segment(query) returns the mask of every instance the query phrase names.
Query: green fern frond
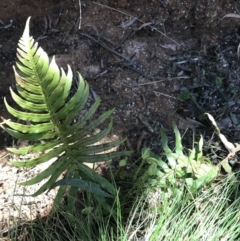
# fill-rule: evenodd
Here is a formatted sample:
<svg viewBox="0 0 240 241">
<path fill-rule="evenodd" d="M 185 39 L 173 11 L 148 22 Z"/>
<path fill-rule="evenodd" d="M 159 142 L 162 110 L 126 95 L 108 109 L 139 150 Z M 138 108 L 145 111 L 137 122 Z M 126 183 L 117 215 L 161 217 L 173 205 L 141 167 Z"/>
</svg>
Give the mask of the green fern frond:
<svg viewBox="0 0 240 241">
<path fill-rule="evenodd" d="M 8 148 L 8 150 L 16 154 L 41 153 L 39 157 L 28 160 L 23 162 L 19 161 L 10 161 L 10 163 L 18 167 L 31 167 L 48 161 L 55 158 L 55 161 L 46 169 L 33 178 L 22 183 L 22 185 L 33 185 L 41 181 L 46 178 L 49 178 L 46 182 L 33 196 L 39 195 L 45 191 L 50 189 L 54 186 L 62 184 L 69 184 L 64 180 L 58 183 L 57 181 L 62 173 L 71 167 L 75 172 L 69 172 L 68 180 L 74 180 L 74 186 L 79 187 L 83 186 L 83 182 L 88 184 L 84 186 L 85 190 L 91 184 L 89 191 L 96 191 L 96 193 L 109 197 L 101 188 L 113 195 L 115 190 L 110 183 L 83 163 L 93 163 L 111 159 L 118 156 L 130 154 L 128 152 L 122 151 L 117 151 L 104 154 L 104 151 L 108 150 L 121 144 L 124 141 L 116 141 L 100 145 L 95 144 L 103 139 L 111 131 L 112 125 L 111 115 L 113 110 L 108 111 L 95 120 L 91 119 L 100 104 L 100 100 L 98 97 L 94 104 L 79 118 L 77 118 L 86 105 L 89 95 L 89 88 L 88 84 L 78 72 L 78 87 L 74 95 L 70 94 L 73 78 L 73 73 L 69 65 L 67 73 L 56 64 L 54 56 L 50 61 L 47 54 L 29 34 L 29 26 L 30 18 L 28 18 L 24 32 L 18 44 L 17 53 L 17 61 L 14 70 L 16 82 L 16 90 L 10 89 L 10 93 L 12 98 L 19 108 L 14 108 L 10 106 L 5 97 L 4 102 L 9 113 L 19 120 L 16 122 L 4 119 L 3 129 L 17 139 L 33 141 L 32 145 L 18 149 L 14 148 Z M 110 118 L 107 128 L 94 135 L 91 134 L 98 126 Z M 60 188 L 57 199 L 60 200 L 64 193 L 65 188 Z M 76 182 L 76 173 L 81 181 Z"/>
</svg>

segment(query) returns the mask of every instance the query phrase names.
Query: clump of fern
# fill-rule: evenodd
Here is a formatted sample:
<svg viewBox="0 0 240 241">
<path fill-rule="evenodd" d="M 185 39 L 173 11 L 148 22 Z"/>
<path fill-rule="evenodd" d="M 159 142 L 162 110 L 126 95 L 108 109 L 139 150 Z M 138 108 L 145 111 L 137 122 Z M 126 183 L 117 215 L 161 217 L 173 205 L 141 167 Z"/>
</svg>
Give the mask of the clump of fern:
<svg viewBox="0 0 240 241">
<path fill-rule="evenodd" d="M 168 140 L 165 132 L 161 129 L 161 142 L 163 149 L 163 153 L 159 156 L 155 154 L 148 148 L 144 148 L 142 151 L 142 158 L 148 165 L 147 175 L 148 185 L 160 195 L 166 198 L 174 198 L 174 196 L 184 192 L 187 189 L 191 195 L 198 193 L 201 189 L 214 181 L 218 175 L 220 170 L 218 166 L 214 166 L 208 158 L 204 157 L 203 152 L 203 140 L 202 135 L 196 146 L 186 154 L 182 144 L 182 137 L 175 123 L 173 123 L 173 128 L 175 135 L 175 149 L 171 150 L 168 145 Z"/>
</svg>

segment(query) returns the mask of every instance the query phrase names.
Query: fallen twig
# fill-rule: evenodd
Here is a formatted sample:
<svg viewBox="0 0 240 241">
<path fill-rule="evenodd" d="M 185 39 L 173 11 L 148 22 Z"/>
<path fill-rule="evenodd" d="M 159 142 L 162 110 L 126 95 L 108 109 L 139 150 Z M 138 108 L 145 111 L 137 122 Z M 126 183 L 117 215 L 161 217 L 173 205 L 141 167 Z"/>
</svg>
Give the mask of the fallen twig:
<svg viewBox="0 0 240 241">
<path fill-rule="evenodd" d="M 137 144 L 137 153 L 140 153 L 143 140 L 145 138 L 146 134 L 147 133 L 143 130 L 140 137 L 139 138 Z"/>
<path fill-rule="evenodd" d="M 145 120 L 142 114 L 142 113 L 138 115 L 138 117 L 142 123 L 143 124 L 145 125 L 149 132 L 154 133 L 154 130 L 153 129 L 146 119 Z"/>
<path fill-rule="evenodd" d="M 81 0 L 79 0 L 79 16 L 80 14 L 79 19 L 79 29 L 81 29 L 81 23 L 82 17 L 81 4 Z"/>
<path fill-rule="evenodd" d="M 104 43 L 103 42 L 96 39 L 90 35 L 85 33 L 79 33 L 82 35 L 88 38 L 89 38 L 100 45 L 116 55 L 121 58 L 125 60 L 130 62 L 131 60 L 125 56 L 121 54 L 113 49 L 109 47 Z"/>
</svg>

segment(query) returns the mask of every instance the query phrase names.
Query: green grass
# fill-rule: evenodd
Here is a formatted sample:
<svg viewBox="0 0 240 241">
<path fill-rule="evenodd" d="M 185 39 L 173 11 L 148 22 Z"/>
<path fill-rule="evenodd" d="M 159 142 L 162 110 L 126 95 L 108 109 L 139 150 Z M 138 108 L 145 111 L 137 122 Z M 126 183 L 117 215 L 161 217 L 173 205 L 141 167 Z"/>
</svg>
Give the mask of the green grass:
<svg viewBox="0 0 240 241">
<path fill-rule="evenodd" d="M 239 210 L 240 204 L 238 173 L 229 172 L 225 177 L 220 175 L 221 169 L 212 165 L 204 156 L 202 151 L 203 143 L 202 137 L 192 150 L 185 150 L 182 144 L 182 138 L 176 126 L 174 126 L 175 140 L 175 147 L 173 151 L 168 146 L 168 142 L 165 132 L 161 132 L 163 150 L 161 156 L 157 156 L 147 148 L 142 150 L 141 162 L 134 166 L 132 171 L 119 176 L 112 179 L 113 189 L 117 194 L 115 198 L 105 198 L 92 193 L 83 191 L 76 196 L 69 192 L 66 205 L 49 215 L 44 219 L 36 220 L 21 227 L 21 231 L 9 233 L 11 240 L 16 240 L 51 241 L 55 240 L 64 241 L 155 241 L 161 240 L 168 241 L 222 241 L 227 240 L 234 241 L 240 240 L 240 214 Z M 124 174 L 123 166 L 131 161 L 126 159 L 120 166 L 121 173 Z"/>
<path fill-rule="evenodd" d="M 149 232 L 149 239 L 146 240 L 191 240 L 236 240 L 240 239 L 239 208 L 240 200 L 237 188 L 238 183 L 231 181 L 229 177 L 214 187 L 210 188 L 199 194 L 191 201 L 189 201 L 186 194 L 180 195 L 173 198 L 171 205 L 168 201 L 162 206 L 162 211 L 159 212 L 159 207 L 156 206 L 156 210 L 155 219 L 152 224 L 152 228 Z"/>
<path fill-rule="evenodd" d="M 200 192 L 193 197 L 187 190 L 181 194 L 179 193 L 175 196 L 169 199 L 160 192 L 147 189 L 138 189 L 137 193 L 135 185 L 132 197 L 128 199 L 119 192 L 114 202 L 111 214 L 105 212 L 97 201 L 91 198 L 92 193 L 81 197 L 80 202 L 73 215 L 63 210 L 51 215 L 43 221 L 33 222 L 25 227 L 25 240 L 32 240 L 87 241 L 142 241 L 146 240 L 155 241 L 161 240 L 168 241 L 200 241 L 198 240 L 216 241 L 221 240 L 236 241 L 240 239 L 240 213 L 239 209 L 240 205 L 240 198 L 238 188 L 239 183 L 230 174 L 217 184 Z M 127 194 L 123 194 L 130 196 L 131 189 Z"/>
</svg>

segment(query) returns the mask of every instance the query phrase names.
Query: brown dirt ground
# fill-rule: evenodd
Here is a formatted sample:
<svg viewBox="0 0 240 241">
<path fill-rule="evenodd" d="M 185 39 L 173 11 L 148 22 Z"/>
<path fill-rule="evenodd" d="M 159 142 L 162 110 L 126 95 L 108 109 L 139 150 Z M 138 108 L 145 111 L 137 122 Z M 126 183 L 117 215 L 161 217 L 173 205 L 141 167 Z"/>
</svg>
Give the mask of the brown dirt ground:
<svg viewBox="0 0 240 241">
<path fill-rule="evenodd" d="M 226 121 L 221 124 L 229 125 L 230 112 L 238 119 L 239 115 L 238 106 L 240 100 L 236 98 L 239 87 L 239 72 L 237 51 L 240 37 L 240 18 L 222 18 L 228 13 L 240 13 L 240 1 L 218 0 L 213 1 L 205 0 L 187 0 L 183 1 L 173 0 L 140 0 L 136 1 L 116 0 L 81 1 L 81 16 L 79 9 L 79 1 L 75 0 L 58 1 L 54 0 L 44 1 L 10 0 L 12 1 L 0 0 L 0 6 L 0 64 L 1 68 L 0 92 L 1 98 L 0 102 L 1 116 L 9 118 L 3 104 L 3 97 L 7 96 L 9 100 L 9 87 L 15 83 L 12 67 L 15 63 L 17 43 L 22 34 L 27 17 L 32 15 L 31 26 L 31 33 L 47 53 L 51 56 L 55 55 L 58 64 L 64 68 L 70 63 L 74 71 L 79 71 L 90 85 L 93 94 L 100 95 L 102 102 L 99 113 L 115 107 L 114 118 L 114 133 L 120 136 L 129 136 L 129 142 L 133 149 L 137 149 L 138 140 L 145 130 L 144 141 L 153 148 L 158 147 L 159 135 L 157 131 L 160 126 L 169 129 L 173 120 L 177 122 L 180 129 L 198 127 L 195 120 L 206 126 L 208 124 L 199 117 L 199 113 L 207 111 Z M 177 95 L 184 90 L 192 90 L 198 98 L 183 104 Z M 227 96 L 221 89 L 216 87 L 216 76 L 221 77 L 223 90 L 235 89 L 234 96 L 231 100 L 226 100 Z M 12 144 L 13 139 L 0 130 L 0 150 Z M 8 161 L 3 150 L 0 154 L 2 166 Z M 223 102 L 229 106 L 224 110 Z M 233 134 L 233 138 L 238 139 L 238 135 Z M 237 129 L 239 123 L 234 123 Z"/>
</svg>

